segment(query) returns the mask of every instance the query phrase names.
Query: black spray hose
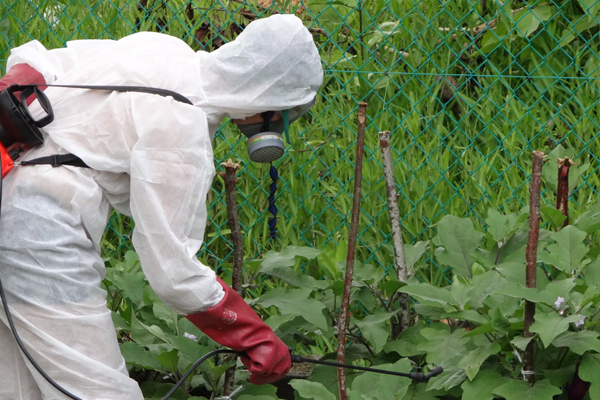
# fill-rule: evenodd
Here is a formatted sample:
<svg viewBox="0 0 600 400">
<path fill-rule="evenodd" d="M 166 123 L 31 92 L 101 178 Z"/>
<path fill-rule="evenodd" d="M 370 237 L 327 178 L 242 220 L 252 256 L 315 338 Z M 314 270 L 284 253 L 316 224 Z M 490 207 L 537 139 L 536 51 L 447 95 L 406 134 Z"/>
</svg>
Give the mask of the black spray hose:
<svg viewBox="0 0 600 400">
<path fill-rule="evenodd" d="M 437 376 L 443 372 L 443 368 L 440 366 L 435 367 L 432 371 L 427 374 L 422 374 L 421 372 L 405 373 L 384 370 L 372 368 L 362 367 L 325 361 L 315 360 L 292 354 L 290 348 L 290 354 L 292 363 L 308 363 L 359 370 L 409 378 L 410 379 L 417 383 L 426 382 L 431 378 Z M 222 349 L 211 351 L 202 357 L 188 369 L 188 370 L 176 384 L 161 400 L 168 400 L 173 394 L 183 383 L 192 372 L 201 364 L 208 359 L 218 354 L 236 354 L 240 357 L 247 357 L 244 353 L 237 352 L 233 350 Z"/>
</svg>

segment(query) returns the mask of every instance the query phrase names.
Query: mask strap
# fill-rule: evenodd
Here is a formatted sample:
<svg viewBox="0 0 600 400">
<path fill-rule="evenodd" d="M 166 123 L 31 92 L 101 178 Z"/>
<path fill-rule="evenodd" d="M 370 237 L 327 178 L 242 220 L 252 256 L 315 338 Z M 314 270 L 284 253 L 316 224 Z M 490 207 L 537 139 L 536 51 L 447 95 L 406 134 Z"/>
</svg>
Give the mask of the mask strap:
<svg viewBox="0 0 600 400">
<path fill-rule="evenodd" d="M 270 131 L 270 122 L 274 114 L 274 112 L 272 111 L 262 112 L 263 120 L 263 125 L 261 129 L 261 132 L 266 132 Z"/>
<path fill-rule="evenodd" d="M 289 136 L 289 117 L 288 110 L 284 110 L 280 113 L 282 113 L 284 125 L 284 130 L 286 137 L 287 142 L 291 145 L 291 142 Z"/>
</svg>

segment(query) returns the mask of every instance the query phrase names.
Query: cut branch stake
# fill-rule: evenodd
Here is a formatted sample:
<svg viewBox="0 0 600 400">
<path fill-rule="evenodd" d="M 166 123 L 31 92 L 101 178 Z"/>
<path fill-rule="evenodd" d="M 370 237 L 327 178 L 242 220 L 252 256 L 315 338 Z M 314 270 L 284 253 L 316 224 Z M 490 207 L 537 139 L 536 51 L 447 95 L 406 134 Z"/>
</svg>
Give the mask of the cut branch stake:
<svg viewBox="0 0 600 400">
<path fill-rule="evenodd" d="M 386 187 L 391 228 L 393 246 L 395 254 L 395 259 L 398 281 L 402 282 L 406 282 L 409 274 L 406 265 L 399 207 L 397 201 L 397 196 L 390 143 L 390 132 L 380 132 L 379 136 Z M 408 294 L 402 294 L 399 296 L 400 306 L 400 310 L 397 316 L 398 322 L 392 326 L 392 338 L 395 339 L 399 333 L 407 329 L 410 324 L 410 306 Z"/>
<path fill-rule="evenodd" d="M 365 130 L 366 126 L 366 113 L 367 103 L 359 102 L 357 137 L 357 154 L 355 164 L 355 170 L 353 200 L 348 249 L 344 289 L 340 307 L 338 326 L 338 335 L 337 358 L 338 363 L 345 363 L 346 341 L 346 331 L 349 307 L 350 294 L 352 287 L 353 273 L 358 230 L 358 226 L 360 210 L 361 190 Z M 338 368 L 338 384 L 340 400 L 347 400 L 345 372 L 343 368 Z"/>
<path fill-rule="evenodd" d="M 569 223 L 568 210 L 569 188 L 569 172 L 570 166 L 574 164 L 570 158 L 558 158 L 558 173 L 557 196 L 557 203 L 556 208 L 561 211 L 562 215 L 566 217 L 562 227 L 566 227 Z"/>
<path fill-rule="evenodd" d="M 526 250 L 526 287 L 531 288 L 536 288 L 537 253 L 540 225 L 540 203 L 541 187 L 542 165 L 545 154 L 537 150 L 532 152 L 532 170 L 530 186 L 530 202 L 529 235 Z M 531 340 L 525 350 L 523 358 L 524 363 L 523 372 L 523 379 L 532 385 L 534 381 L 533 368 L 533 340 Z M 535 303 L 526 300 L 524 315 L 524 337 L 528 338 L 533 336 L 529 329 L 534 322 L 535 308 Z"/>
<path fill-rule="evenodd" d="M 240 166 L 238 163 L 233 163 L 231 159 L 226 162 L 221 164 L 225 169 L 224 177 L 225 181 L 226 198 L 228 222 L 231 232 L 233 243 L 233 260 L 232 287 L 238 294 L 242 295 L 242 272 L 244 248 L 237 210 L 237 204 L 235 195 L 236 173 Z M 224 382 L 224 388 L 223 392 L 224 396 L 230 396 L 233 390 L 235 378 L 235 365 L 226 371 Z"/>
</svg>

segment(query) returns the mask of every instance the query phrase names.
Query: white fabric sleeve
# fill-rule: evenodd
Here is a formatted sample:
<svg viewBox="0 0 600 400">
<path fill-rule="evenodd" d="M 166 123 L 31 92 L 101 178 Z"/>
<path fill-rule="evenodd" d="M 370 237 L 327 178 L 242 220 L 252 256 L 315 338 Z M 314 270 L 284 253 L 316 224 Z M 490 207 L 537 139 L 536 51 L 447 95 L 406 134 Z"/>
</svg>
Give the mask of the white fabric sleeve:
<svg viewBox="0 0 600 400">
<path fill-rule="evenodd" d="M 7 71 L 15 65 L 20 64 L 27 64 L 42 74 L 47 84 L 51 84 L 78 63 L 78 59 L 75 52 L 67 48 L 63 48 L 48 50 L 38 40 L 33 40 L 11 50 L 7 63 Z"/>
<path fill-rule="evenodd" d="M 131 211 L 135 224 L 132 240 L 147 279 L 159 297 L 176 312 L 185 315 L 205 310 L 217 304 L 223 299 L 224 293 L 213 270 L 199 262 L 196 256 L 202 243 L 207 218 L 206 197 L 215 173 L 212 148 L 207 130 L 206 115 L 199 109 L 176 101 L 171 98 L 141 94 L 132 94 L 132 116 L 138 138 L 132 149 L 131 158 L 131 191 L 130 195 Z"/>
</svg>

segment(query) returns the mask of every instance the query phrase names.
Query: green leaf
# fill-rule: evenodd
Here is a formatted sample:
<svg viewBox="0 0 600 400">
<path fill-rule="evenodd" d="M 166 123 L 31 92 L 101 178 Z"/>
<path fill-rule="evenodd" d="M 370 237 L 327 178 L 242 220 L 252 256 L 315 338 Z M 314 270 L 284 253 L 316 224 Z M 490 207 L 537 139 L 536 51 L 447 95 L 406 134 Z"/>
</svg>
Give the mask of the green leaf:
<svg viewBox="0 0 600 400">
<path fill-rule="evenodd" d="M 552 294 L 545 291 L 541 291 L 537 289 L 533 288 L 529 288 L 522 286 L 514 284 L 504 284 L 499 287 L 496 291 L 496 293 L 506 296 L 521 299 L 525 299 L 537 303 L 541 302 L 548 304 L 553 304 L 556 299 Z"/>
<path fill-rule="evenodd" d="M 470 321 L 482 325 L 483 325 L 490 321 L 484 316 L 477 312 L 473 310 L 466 310 L 464 311 L 454 312 L 445 314 L 441 317 L 445 318 L 449 318 Z"/>
<path fill-rule="evenodd" d="M 421 335 L 428 340 L 419 344 L 418 349 L 421 350 L 427 351 L 427 362 L 442 365 L 447 361 L 459 354 L 463 354 L 466 349 L 466 343 L 471 339 L 463 336 L 466 332 L 464 329 L 458 329 L 451 333 L 449 331 L 430 328 L 425 328 L 421 330 Z"/>
<path fill-rule="evenodd" d="M 440 253 L 436 253 L 438 261 L 444 265 L 448 265 L 452 267 L 455 274 L 462 276 L 471 276 L 471 267 L 474 261 L 471 255 L 476 249 L 484 236 L 482 232 L 476 231 L 471 220 L 469 219 L 447 215 L 437 224 L 439 241 L 444 249 Z"/>
<path fill-rule="evenodd" d="M 426 384 L 422 383 L 419 383 L 408 388 L 408 390 L 405 395 L 400 400 L 439 400 L 433 394 L 426 391 Z"/>
<path fill-rule="evenodd" d="M 600 352 L 600 341 L 598 338 L 598 333 L 593 331 L 583 330 L 584 331 L 570 332 L 565 332 L 556 337 L 552 342 L 552 345 L 558 347 L 569 347 L 570 350 L 577 354 L 582 355 L 586 352 L 592 350 L 596 352 Z"/>
<path fill-rule="evenodd" d="M 470 290 L 469 294 L 471 306 L 475 308 L 481 307 L 485 301 L 497 288 L 501 282 L 501 277 L 494 271 L 489 271 L 473 277 L 472 282 L 473 289 Z"/>
<path fill-rule="evenodd" d="M 396 314 L 395 312 L 393 313 L 385 313 L 365 316 L 362 320 L 355 320 L 356 325 L 359 327 L 362 334 L 369 342 L 373 346 L 375 353 L 379 353 L 385 345 L 390 334 L 390 329 L 386 323 L 390 318 Z"/>
<path fill-rule="evenodd" d="M 550 312 L 548 313 L 536 313 L 535 318 L 535 322 L 531 325 L 530 330 L 532 332 L 538 333 L 546 349 L 558 335 L 564 332 L 568 329 L 570 323 L 578 321 L 580 319 L 577 315 L 564 317 L 555 312 Z"/>
<path fill-rule="evenodd" d="M 511 227 L 508 217 L 502 214 L 498 211 L 496 209 L 490 208 L 488 212 L 488 216 L 485 221 L 487 225 L 487 232 L 491 234 L 493 238 L 496 242 L 500 242 L 504 240 Z"/>
<path fill-rule="evenodd" d="M 430 241 L 419 241 L 413 245 L 409 245 L 405 244 L 404 247 L 406 267 L 408 271 L 409 271 L 425 252 Z"/>
<path fill-rule="evenodd" d="M 146 350 L 143 346 L 137 344 L 132 342 L 126 342 L 122 344 L 121 343 L 120 348 L 121 352 L 125 360 L 128 364 L 132 364 L 137 365 L 146 369 L 153 370 L 162 371 L 164 369 L 158 361 L 156 354 Z"/>
<path fill-rule="evenodd" d="M 144 289 L 148 284 L 142 271 L 138 271 L 134 272 L 115 274 L 111 277 L 112 284 L 118 288 L 124 293 L 125 297 L 132 301 L 136 306 L 142 305 Z"/>
<path fill-rule="evenodd" d="M 292 286 L 300 288 L 323 289 L 327 288 L 331 281 L 327 280 L 317 280 L 311 276 L 306 274 L 301 274 L 290 266 L 280 266 L 271 264 L 267 267 L 263 266 L 259 273 L 261 273 L 277 278 Z"/>
<path fill-rule="evenodd" d="M 577 228 L 589 234 L 595 233 L 600 227 L 600 210 L 595 209 L 589 210 L 581 214 L 577 219 L 574 224 Z"/>
<path fill-rule="evenodd" d="M 578 36 L 587 30 L 598 25 L 598 21 L 597 17 L 594 17 L 587 14 L 583 17 L 576 16 L 574 21 L 566 25 L 566 27 L 564 31 L 561 39 L 559 43 L 560 46 L 564 46 L 568 44 Z M 588 1 L 595 1 L 593 0 L 585 0 Z"/>
<path fill-rule="evenodd" d="M 595 0 L 579 0 L 579 2 L 583 10 L 589 15 L 598 18 L 598 12 L 600 9 L 600 4 Z"/>
<path fill-rule="evenodd" d="M 581 262 L 584 257 L 588 253 L 589 249 L 583 242 L 587 234 L 573 226 L 569 225 L 550 237 L 557 242 L 547 247 L 548 253 L 542 252 L 537 256 L 541 261 L 554 266 L 559 269 L 568 273 L 572 273 L 576 269 L 581 268 Z"/>
<path fill-rule="evenodd" d="M 427 350 L 418 350 L 419 344 L 427 340 L 420 334 L 422 328 L 419 326 L 413 326 L 400 333 L 396 341 L 389 341 L 385 344 L 384 349 L 385 352 L 395 352 L 404 357 L 410 357 L 418 355 L 425 354 Z"/>
<path fill-rule="evenodd" d="M 448 390 L 452 388 L 461 384 L 466 378 L 465 370 L 461 368 L 455 366 L 451 366 L 444 369 L 444 370 L 440 375 L 429 381 L 427 387 L 427 391 L 434 390 Z"/>
<path fill-rule="evenodd" d="M 316 382 L 312 382 L 307 380 L 299 379 L 292 379 L 289 383 L 294 389 L 298 391 L 299 395 L 306 399 L 323 400 L 336 400 L 336 396 L 327 390 L 323 384 Z"/>
<path fill-rule="evenodd" d="M 453 278 L 453 282 L 451 288 L 451 293 L 453 297 L 456 301 L 461 309 L 464 309 L 465 305 L 469 302 L 470 298 L 469 293 L 475 287 L 470 284 L 463 284 L 458 276 L 454 274 Z"/>
<path fill-rule="evenodd" d="M 355 378 L 351 386 L 349 400 L 371 400 L 375 398 L 379 391 L 380 387 L 380 375 L 378 374 L 364 373 Z"/>
<path fill-rule="evenodd" d="M 488 357 L 499 352 L 501 348 L 498 343 L 489 343 L 487 346 L 473 350 L 465 354 L 465 355 L 458 363 L 456 367 L 464 369 L 465 372 L 469 380 L 473 380 L 479 372 L 480 367 L 485 361 Z"/>
<path fill-rule="evenodd" d="M 515 14 L 515 20 L 518 21 L 517 24 L 518 33 L 523 36 L 528 37 L 539 28 L 540 22 L 539 18 L 535 15 L 533 11 L 528 9 Z"/>
<path fill-rule="evenodd" d="M 289 289 L 277 288 L 266 293 L 256 302 L 264 307 L 276 306 L 282 314 L 289 314 L 298 315 L 323 330 L 327 330 L 327 323 L 322 311 L 326 308 L 324 304 L 310 297 L 311 289 Z"/>
<path fill-rule="evenodd" d="M 582 380 L 587 382 L 591 382 L 591 385 L 589 389 L 589 395 L 591 400 L 600 400 L 600 354 L 586 354 L 582 359 L 581 364 L 579 368 L 579 376 Z"/>
<path fill-rule="evenodd" d="M 445 289 L 435 287 L 427 283 L 415 283 L 404 286 L 397 291 L 402 293 L 406 293 L 419 298 L 423 300 L 436 302 L 444 305 L 451 304 L 457 305 L 457 304 L 451 293 Z"/>
<path fill-rule="evenodd" d="M 389 399 L 398 399 L 405 395 L 412 381 L 410 379 L 406 378 L 389 375 L 380 375 L 380 389 L 376 397 L 378 400 Z M 412 370 L 412 366 L 410 360 L 404 358 L 389 366 L 386 365 L 377 367 L 389 371 L 408 373 Z"/>
<path fill-rule="evenodd" d="M 566 218 L 562 213 L 562 212 L 554 207 L 549 206 L 545 206 L 540 208 L 541 213 L 550 220 L 555 227 L 560 229 L 562 226 Z"/>
<path fill-rule="evenodd" d="M 561 393 L 560 389 L 550 384 L 550 380 L 546 379 L 536 382 L 534 386 L 531 386 L 526 382 L 522 380 L 517 380 L 506 378 L 504 378 L 505 383 L 493 390 L 493 393 L 502 396 L 507 400 L 552 400 L 554 396 Z"/>
<path fill-rule="evenodd" d="M 530 336 L 532 337 L 514 337 L 511 341 L 510 343 L 521 350 L 524 351 L 531 340 L 533 340 L 534 336 Z"/>
<path fill-rule="evenodd" d="M 483 370 L 471 381 L 465 381 L 461 387 L 463 390 L 462 400 L 493 400 L 495 396 L 493 393 L 496 388 L 504 383 L 502 376 L 498 373 L 492 370 Z"/>
<path fill-rule="evenodd" d="M 178 355 L 179 351 L 175 349 L 161 353 L 157 358 L 158 362 L 162 365 L 167 368 L 168 371 L 173 372 L 177 372 L 178 360 Z"/>
<path fill-rule="evenodd" d="M 548 284 L 544 290 L 549 293 L 553 295 L 555 300 L 559 297 L 568 298 L 568 295 L 571 291 L 576 285 L 572 278 L 565 279 L 554 281 Z"/>
<path fill-rule="evenodd" d="M 261 271 L 275 267 L 291 267 L 295 265 L 296 261 L 296 257 L 300 257 L 311 260 L 319 256 L 323 251 L 311 247 L 285 246 L 281 252 L 268 251 L 262 261 L 262 269 Z"/>
</svg>

